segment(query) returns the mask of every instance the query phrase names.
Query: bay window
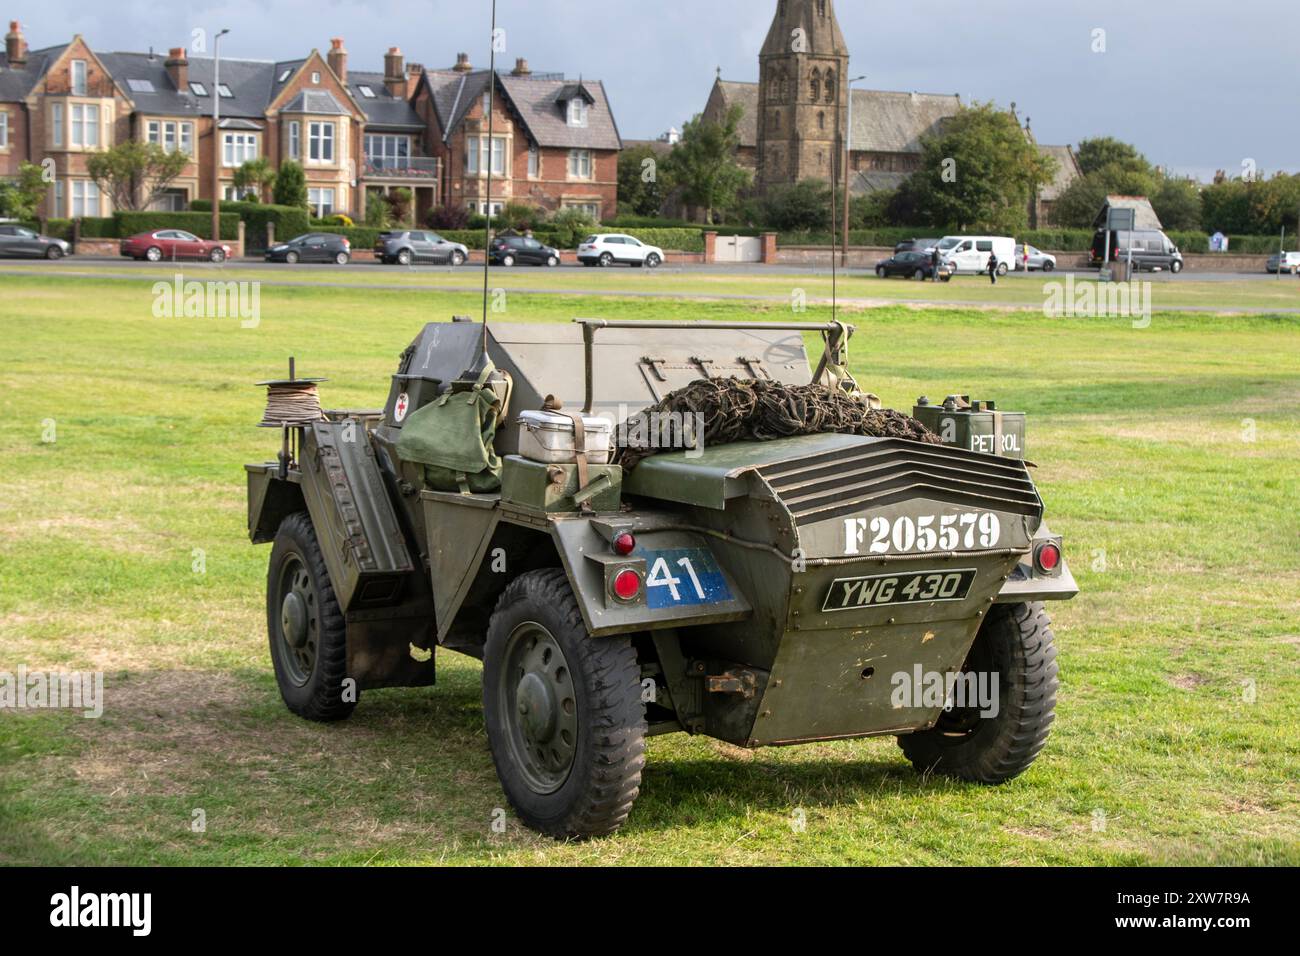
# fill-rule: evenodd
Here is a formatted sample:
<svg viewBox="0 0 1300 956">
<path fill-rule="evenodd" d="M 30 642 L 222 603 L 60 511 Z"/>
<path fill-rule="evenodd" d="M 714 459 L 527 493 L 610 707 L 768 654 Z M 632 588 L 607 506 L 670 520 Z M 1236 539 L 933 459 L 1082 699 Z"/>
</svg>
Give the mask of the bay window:
<svg viewBox="0 0 1300 956">
<path fill-rule="evenodd" d="M 492 137 L 489 159 L 489 142 L 487 137 L 469 136 L 467 140 L 466 170 L 469 175 L 481 175 L 490 168 L 492 175 L 505 175 L 506 137 Z"/>
<path fill-rule="evenodd" d="M 313 216 L 318 219 L 331 215 L 334 213 L 335 193 L 334 188 L 317 188 L 313 187 L 308 189 L 309 197 L 309 203 Z"/>
<path fill-rule="evenodd" d="M 70 213 L 70 218 L 95 217 L 100 216 L 100 198 L 99 189 L 95 182 L 75 180 L 71 182 L 71 191 L 72 203 Z"/>
<path fill-rule="evenodd" d="M 95 105 L 73 103 L 70 108 L 71 124 L 70 144 L 74 147 L 98 148 L 100 142 L 99 106 Z"/>
<path fill-rule="evenodd" d="M 193 156 L 193 124 L 188 122 L 182 122 L 150 120 L 147 125 L 147 139 L 149 143 L 162 146 L 168 152 L 178 151 Z"/>
<path fill-rule="evenodd" d="M 300 159 L 301 153 L 301 122 L 292 120 L 289 124 L 288 155 L 290 159 L 295 160 Z"/>
<path fill-rule="evenodd" d="M 7 149 L 9 145 L 8 120 L 9 115 L 7 111 L 0 110 L 0 149 Z"/>
<path fill-rule="evenodd" d="M 314 121 L 309 123 L 309 140 L 308 161 L 318 163 L 333 163 L 335 158 L 334 149 L 335 123 Z"/>
<path fill-rule="evenodd" d="M 258 153 L 256 133 L 225 133 L 223 141 L 223 167 L 239 167 L 244 163 L 257 157 Z"/>
<path fill-rule="evenodd" d="M 65 121 L 64 104 L 56 102 L 52 104 L 51 113 L 51 122 L 53 135 L 52 140 L 53 146 L 61 148 L 64 144 L 64 125 Z"/>
</svg>

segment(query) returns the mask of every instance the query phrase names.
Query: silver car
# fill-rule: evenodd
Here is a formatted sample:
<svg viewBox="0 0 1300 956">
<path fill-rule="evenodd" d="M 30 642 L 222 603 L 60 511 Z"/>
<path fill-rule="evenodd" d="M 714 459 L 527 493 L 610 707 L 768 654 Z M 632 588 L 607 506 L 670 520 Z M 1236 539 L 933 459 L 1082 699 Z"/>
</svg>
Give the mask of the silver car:
<svg viewBox="0 0 1300 956">
<path fill-rule="evenodd" d="M 59 259 L 71 252 L 70 244 L 61 239 L 41 235 L 27 227 L 11 222 L 0 223 L 0 257 L 36 257 L 50 259 Z"/>
<path fill-rule="evenodd" d="M 1056 268 L 1057 262 L 1056 257 L 1048 253 L 1043 252 L 1032 245 L 1016 245 L 1015 250 L 1015 269 L 1032 271 L 1041 269 L 1046 272 L 1052 271 Z M 1027 249 L 1029 258 L 1024 255 Z"/>
</svg>

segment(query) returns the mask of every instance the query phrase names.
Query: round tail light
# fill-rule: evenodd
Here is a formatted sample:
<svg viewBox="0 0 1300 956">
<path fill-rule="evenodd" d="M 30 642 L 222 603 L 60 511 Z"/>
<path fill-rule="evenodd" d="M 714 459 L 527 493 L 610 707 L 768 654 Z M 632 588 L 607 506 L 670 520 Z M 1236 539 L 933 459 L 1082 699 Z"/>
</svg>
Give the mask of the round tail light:
<svg viewBox="0 0 1300 956">
<path fill-rule="evenodd" d="M 1046 572 L 1052 572 L 1060 565 L 1061 555 L 1059 547 L 1053 543 L 1046 543 L 1039 547 L 1036 553 L 1036 562 L 1040 570 Z"/>
<path fill-rule="evenodd" d="M 619 599 L 627 601 L 636 597 L 640 590 L 641 584 L 640 576 L 636 571 L 629 568 L 625 568 L 617 573 L 614 578 L 613 587 L 615 594 Z"/>
<path fill-rule="evenodd" d="M 614 537 L 612 543 L 613 549 L 619 556 L 626 556 L 631 554 L 634 550 L 636 546 L 636 541 L 634 536 L 628 532 L 623 532 L 618 534 Z"/>
</svg>

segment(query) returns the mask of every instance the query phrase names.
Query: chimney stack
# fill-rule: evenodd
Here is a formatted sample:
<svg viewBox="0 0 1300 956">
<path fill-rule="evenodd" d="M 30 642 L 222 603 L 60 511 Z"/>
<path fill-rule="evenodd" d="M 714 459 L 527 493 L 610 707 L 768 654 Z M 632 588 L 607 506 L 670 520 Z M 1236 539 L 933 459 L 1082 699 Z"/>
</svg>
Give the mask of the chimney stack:
<svg viewBox="0 0 1300 956">
<path fill-rule="evenodd" d="M 327 61 L 331 69 L 343 84 L 347 85 L 347 52 L 344 46 L 343 37 L 331 38 L 331 48 L 327 56 Z"/>
<path fill-rule="evenodd" d="M 458 53 L 456 63 L 453 69 L 456 72 L 466 73 L 471 72 L 472 68 L 468 53 Z"/>
<path fill-rule="evenodd" d="M 404 70 L 404 59 L 399 47 L 392 46 L 384 58 L 385 73 L 384 83 L 390 94 L 396 97 L 404 97 L 406 90 L 406 80 Z"/>
<path fill-rule="evenodd" d="M 7 61 L 10 68 L 21 68 L 25 66 L 27 61 L 27 44 L 21 32 L 20 21 L 10 21 L 10 29 L 5 38 L 5 46 Z"/>
<path fill-rule="evenodd" d="M 186 93 L 189 91 L 188 84 L 188 64 L 185 47 L 174 47 L 169 50 L 169 56 L 165 63 L 166 70 L 173 84 L 178 92 Z"/>
<path fill-rule="evenodd" d="M 511 75 L 516 76 L 526 76 L 532 73 L 526 58 L 521 57 L 516 59 L 516 64 Z"/>
<path fill-rule="evenodd" d="M 425 71 L 423 64 L 411 62 L 406 65 L 406 98 L 409 99 L 414 95 L 420 80 Z"/>
</svg>

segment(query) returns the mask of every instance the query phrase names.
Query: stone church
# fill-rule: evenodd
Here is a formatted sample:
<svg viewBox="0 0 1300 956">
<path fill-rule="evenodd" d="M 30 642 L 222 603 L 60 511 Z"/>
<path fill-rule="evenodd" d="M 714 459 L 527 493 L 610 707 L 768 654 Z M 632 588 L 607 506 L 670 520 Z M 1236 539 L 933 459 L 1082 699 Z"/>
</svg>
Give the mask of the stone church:
<svg viewBox="0 0 1300 956">
<path fill-rule="evenodd" d="M 752 169 L 759 189 L 811 179 L 842 181 L 843 138 L 848 134 L 850 190 L 855 194 L 894 189 L 921 164 L 921 139 L 959 111 L 961 102 L 959 95 L 848 89 L 849 50 L 836 18 L 832 0 L 778 0 L 774 18 L 759 56 L 759 82 L 734 82 L 717 76 L 703 114 L 706 119 L 719 120 L 736 104 L 742 107 L 738 161 Z M 1051 204 L 1063 188 L 1080 173 L 1071 148 L 1039 146 L 1058 161 L 1057 179 L 1045 187 L 1031 209 L 1031 226 L 1049 220 Z"/>
</svg>

